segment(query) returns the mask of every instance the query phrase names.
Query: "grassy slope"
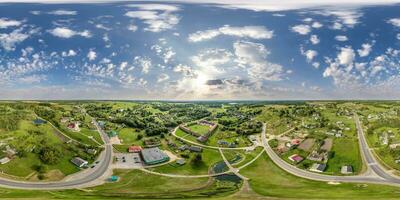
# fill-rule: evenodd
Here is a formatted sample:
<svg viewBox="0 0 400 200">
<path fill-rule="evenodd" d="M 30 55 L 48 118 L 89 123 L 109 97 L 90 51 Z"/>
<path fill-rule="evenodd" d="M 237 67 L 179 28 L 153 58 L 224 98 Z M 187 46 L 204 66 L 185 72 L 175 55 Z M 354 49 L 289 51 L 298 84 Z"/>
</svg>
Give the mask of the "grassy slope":
<svg viewBox="0 0 400 200">
<path fill-rule="evenodd" d="M 394 199 L 399 198 L 400 188 L 380 185 L 343 183 L 338 185 L 331 185 L 326 183 L 308 180 L 296 177 L 287 173 L 276 166 L 269 158 L 264 155 L 249 167 L 242 170 L 241 173 L 251 179 L 250 184 L 253 190 L 261 195 L 280 198 L 313 199 Z"/>
</svg>

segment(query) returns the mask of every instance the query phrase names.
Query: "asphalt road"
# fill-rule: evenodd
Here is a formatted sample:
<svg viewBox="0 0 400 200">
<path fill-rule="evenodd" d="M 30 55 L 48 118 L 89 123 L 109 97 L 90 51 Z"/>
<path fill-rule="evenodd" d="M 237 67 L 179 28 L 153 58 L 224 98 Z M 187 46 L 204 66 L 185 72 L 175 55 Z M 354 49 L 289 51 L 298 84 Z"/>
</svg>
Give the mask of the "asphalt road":
<svg viewBox="0 0 400 200">
<path fill-rule="evenodd" d="M 266 136 L 266 124 L 263 125 L 262 136 L 262 140 L 264 149 L 273 162 L 281 168 L 286 171 L 296 176 L 308 179 L 320 181 L 331 182 L 346 182 L 369 183 L 383 184 L 396 185 L 400 185 L 400 179 L 399 179 L 388 174 L 376 161 L 369 149 L 361 126 L 357 115 L 355 118 L 356 122 L 360 145 L 361 153 L 368 167 L 372 170 L 373 174 L 371 175 L 361 174 L 363 175 L 349 176 L 333 176 L 315 173 L 306 170 L 300 169 L 288 163 L 280 158 L 273 150 L 269 145 Z"/>
<path fill-rule="evenodd" d="M 105 132 L 101 128 L 95 120 L 93 121 L 105 144 L 105 150 L 103 158 L 97 166 L 95 170 L 91 173 L 81 178 L 74 180 L 69 181 L 49 182 L 41 182 L 43 183 L 35 182 L 26 182 L 6 179 L 4 178 L 0 178 L 0 186 L 3 187 L 23 189 L 66 189 L 79 188 L 91 182 L 96 180 L 102 176 L 108 169 L 112 159 L 112 146 L 109 141 L 109 139 Z"/>
</svg>

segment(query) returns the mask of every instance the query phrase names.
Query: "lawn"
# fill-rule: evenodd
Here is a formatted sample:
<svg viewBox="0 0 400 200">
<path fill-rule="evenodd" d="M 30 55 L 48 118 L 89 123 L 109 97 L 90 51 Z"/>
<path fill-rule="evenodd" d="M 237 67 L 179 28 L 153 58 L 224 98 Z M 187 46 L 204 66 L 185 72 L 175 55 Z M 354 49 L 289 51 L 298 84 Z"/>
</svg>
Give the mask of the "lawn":
<svg viewBox="0 0 400 200">
<path fill-rule="evenodd" d="M 143 134 L 144 131 L 140 131 L 132 128 L 123 128 L 117 131 L 119 132 L 118 136 L 121 141 L 122 144 L 126 144 L 133 145 L 133 144 L 137 145 L 141 145 L 142 142 L 139 140 L 137 140 L 137 136 L 140 134 L 144 135 Z"/>
<path fill-rule="evenodd" d="M 174 174 L 196 175 L 198 175 L 207 174 L 210 167 L 211 167 L 216 163 L 223 160 L 222 159 L 222 158 L 219 152 L 220 151 L 209 149 L 203 149 L 202 156 L 203 163 L 200 165 L 196 166 L 191 164 L 190 162 L 191 158 L 195 155 L 192 153 L 190 154 L 190 158 L 186 159 L 186 164 L 182 166 L 172 163 L 160 166 L 161 167 L 151 168 L 155 171 L 163 173 Z"/>
<path fill-rule="evenodd" d="M 199 135 L 203 135 L 207 133 L 208 133 L 208 132 L 210 128 L 211 127 L 203 125 L 197 124 L 192 124 L 194 125 L 190 125 L 188 128 L 195 132 L 201 134 Z"/>
<path fill-rule="evenodd" d="M 241 170 L 242 174 L 250 179 L 250 185 L 255 192 L 261 195 L 270 197 L 286 199 L 365 199 L 398 199 L 400 192 L 400 188 L 398 187 L 369 184 L 358 184 L 344 183 L 337 185 L 333 185 L 323 182 L 313 181 L 293 176 L 284 171 L 275 165 L 267 156 L 263 155 L 261 158 L 246 168 Z"/>
<path fill-rule="evenodd" d="M 340 175 L 341 166 L 346 165 L 351 165 L 353 168 L 355 174 L 359 173 L 362 169 L 362 161 L 359 149 L 358 139 L 339 138 L 335 138 L 334 140 L 333 147 L 331 151 L 334 152 L 334 157 L 328 160 L 326 172 L 329 174 Z"/>
</svg>

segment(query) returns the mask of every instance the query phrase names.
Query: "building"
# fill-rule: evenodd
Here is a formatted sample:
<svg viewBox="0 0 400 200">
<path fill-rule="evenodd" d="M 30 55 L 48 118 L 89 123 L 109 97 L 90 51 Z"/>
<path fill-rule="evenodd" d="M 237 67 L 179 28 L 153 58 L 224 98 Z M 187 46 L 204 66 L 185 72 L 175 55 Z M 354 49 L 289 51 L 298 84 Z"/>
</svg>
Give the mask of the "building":
<svg viewBox="0 0 400 200">
<path fill-rule="evenodd" d="M 297 163 L 301 162 L 304 158 L 300 156 L 298 154 L 294 154 L 290 156 L 287 158 L 293 162 Z"/>
<path fill-rule="evenodd" d="M 80 126 L 80 122 L 72 122 L 68 124 L 67 127 L 68 128 L 73 131 L 75 132 L 79 132 L 80 131 L 80 127 L 78 126 Z"/>
<path fill-rule="evenodd" d="M 184 158 L 181 158 L 179 159 L 175 162 L 179 165 L 184 165 L 186 162 Z"/>
<path fill-rule="evenodd" d="M 178 150 L 183 151 L 187 150 L 185 149 L 189 149 L 189 147 L 187 145 L 183 145 L 179 147 Z"/>
<path fill-rule="evenodd" d="M 353 172 L 352 166 L 348 165 L 344 165 L 346 166 L 342 166 L 341 169 L 341 173 L 344 174 L 352 174 Z"/>
<path fill-rule="evenodd" d="M 131 153 L 140 153 L 142 150 L 141 146 L 131 146 L 128 148 L 128 152 Z"/>
<path fill-rule="evenodd" d="M 11 161 L 8 157 L 5 157 L 0 159 L 0 164 L 5 164 Z"/>
<path fill-rule="evenodd" d="M 207 141 L 208 139 L 209 138 L 203 135 L 198 137 L 197 136 L 197 140 L 200 142 L 204 142 L 203 143 Z"/>
<path fill-rule="evenodd" d="M 71 162 L 77 166 L 80 167 L 80 168 L 88 165 L 88 161 L 85 160 L 79 157 L 73 157 L 75 158 L 71 159 Z"/>
<path fill-rule="evenodd" d="M 195 152 L 199 153 L 202 152 L 202 148 L 198 146 L 190 146 L 189 149 L 191 152 Z"/>
<path fill-rule="evenodd" d="M 161 150 L 157 147 L 154 147 L 150 148 L 146 148 L 141 151 L 141 154 L 144 162 L 148 165 L 152 165 L 161 163 L 169 161 L 170 158 Z"/>
<path fill-rule="evenodd" d="M 326 164 L 324 164 L 314 163 L 310 169 L 308 170 L 315 172 L 321 173 L 325 171 L 324 170 L 326 169 Z"/>
</svg>

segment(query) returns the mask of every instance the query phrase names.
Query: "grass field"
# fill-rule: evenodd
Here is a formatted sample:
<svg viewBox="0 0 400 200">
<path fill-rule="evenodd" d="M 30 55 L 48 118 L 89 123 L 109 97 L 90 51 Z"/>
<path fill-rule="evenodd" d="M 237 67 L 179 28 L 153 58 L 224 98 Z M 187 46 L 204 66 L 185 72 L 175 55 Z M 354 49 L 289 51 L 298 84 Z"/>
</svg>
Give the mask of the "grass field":
<svg viewBox="0 0 400 200">
<path fill-rule="evenodd" d="M 143 131 L 139 131 L 135 129 L 131 128 L 123 128 L 117 131 L 119 132 L 118 136 L 121 141 L 122 144 L 126 144 L 133 145 L 133 144 L 137 145 L 141 145 L 141 141 L 137 139 L 138 134 L 143 134 Z"/>
<path fill-rule="evenodd" d="M 171 174 L 200 175 L 204 174 L 208 174 L 208 170 L 216 163 L 223 160 L 220 154 L 217 150 L 207 149 L 203 149 L 202 156 L 203 163 L 202 164 L 197 166 L 190 163 L 190 159 L 195 155 L 191 153 L 191 157 L 188 159 L 186 159 L 186 164 L 182 166 L 180 166 L 174 163 L 163 165 L 159 167 L 153 168 L 153 170 L 158 172 Z"/>
<path fill-rule="evenodd" d="M 204 135 L 204 134 L 208 133 L 208 132 L 210 128 L 209 126 L 202 125 L 198 124 L 194 124 L 192 125 L 191 125 L 187 128 L 189 128 L 193 131 L 200 134 L 200 135 Z"/>
<path fill-rule="evenodd" d="M 353 168 L 354 174 L 355 174 L 359 173 L 362 169 L 362 161 L 359 149 L 358 141 L 357 139 L 337 138 L 334 141 L 332 151 L 336 153 L 334 153 L 334 157 L 328 160 L 326 172 L 330 174 L 341 175 L 340 172 L 341 166 L 346 165 L 351 165 Z"/>
<path fill-rule="evenodd" d="M 253 190 L 254 191 L 261 195 L 273 198 L 286 199 L 372 199 L 399 199 L 400 188 L 390 186 L 367 184 L 356 184 L 344 183 L 337 185 L 332 185 L 327 183 L 303 179 L 289 174 L 277 167 L 267 156 L 263 155 L 261 158 L 251 165 L 246 168 L 241 170 L 241 173 L 245 176 L 251 179 L 250 184 Z"/>
</svg>

